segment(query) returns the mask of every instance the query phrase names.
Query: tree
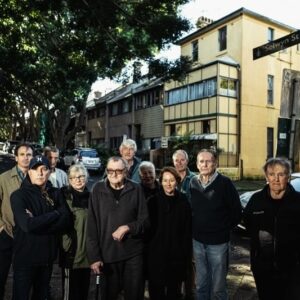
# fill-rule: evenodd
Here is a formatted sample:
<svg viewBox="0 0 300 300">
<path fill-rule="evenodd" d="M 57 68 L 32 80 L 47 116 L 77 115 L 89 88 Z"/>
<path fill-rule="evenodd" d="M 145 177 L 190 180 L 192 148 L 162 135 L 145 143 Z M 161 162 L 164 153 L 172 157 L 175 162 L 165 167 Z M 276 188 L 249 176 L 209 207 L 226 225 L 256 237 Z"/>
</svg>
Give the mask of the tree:
<svg viewBox="0 0 300 300">
<path fill-rule="evenodd" d="M 0 78 L 2 87 L 0 93 L 0 98 L 7 108 L 17 101 L 20 109 L 31 107 L 31 116 L 37 118 L 41 114 L 46 114 L 49 121 L 51 140 L 59 147 L 64 147 L 70 137 L 82 126 L 85 112 L 85 103 L 92 83 L 98 78 L 112 77 L 117 76 L 129 60 L 151 60 L 157 51 L 163 49 L 166 45 L 175 41 L 186 31 L 190 29 L 190 25 L 188 21 L 178 16 L 178 7 L 190 0 L 136 0 L 130 1 L 122 0 L 72 0 L 56 1 L 46 0 L 40 1 L 26 0 L 22 1 L 12 0 L 0 0 Z M 70 122 L 75 112 L 79 114 L 78 122 L 70 129 Z"/>
</svg>

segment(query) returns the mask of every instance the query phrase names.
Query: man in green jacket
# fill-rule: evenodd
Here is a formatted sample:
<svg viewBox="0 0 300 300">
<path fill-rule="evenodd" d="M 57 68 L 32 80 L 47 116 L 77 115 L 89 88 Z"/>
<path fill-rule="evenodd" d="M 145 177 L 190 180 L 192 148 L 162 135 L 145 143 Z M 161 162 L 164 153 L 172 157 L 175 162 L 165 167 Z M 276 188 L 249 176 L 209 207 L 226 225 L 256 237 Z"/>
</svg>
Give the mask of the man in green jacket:
<svg viewBox="0 0 300 300">
<path fill-rule="evenodd" d="M 10 195 L 21 186 L 21 184 L 28 171 L 30 161 L 33 155 L 33 150 L 29 144 L 25 143 L 20 143 L 15 149 L 15 153 L 16 166 L 0 175 L 0 300 L 4 298 L 5 287 L 12 259 L 12 229 L 14 225 L 14 219 L 10 203 Z"/>
</svg>

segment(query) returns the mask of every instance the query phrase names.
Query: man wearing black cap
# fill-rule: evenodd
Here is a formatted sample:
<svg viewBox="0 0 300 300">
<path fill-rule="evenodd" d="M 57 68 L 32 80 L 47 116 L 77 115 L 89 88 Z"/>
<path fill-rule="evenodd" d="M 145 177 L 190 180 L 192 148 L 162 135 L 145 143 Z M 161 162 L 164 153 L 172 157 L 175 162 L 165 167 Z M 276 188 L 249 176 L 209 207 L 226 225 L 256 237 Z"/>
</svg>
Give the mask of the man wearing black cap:
<svg viewBox="0 0 300 300">
<path fill-rule="evenodd" d="M 13 300 L 24 300 L 29 299 L 30 290 L 32 289 L 32 299 L 45 299 L 47 294 L 47 289 L 49 282 L 52 265 L 57 253 L 57 234 L 61 233 L 69 228 L 71 220 L 69 211 L 60 190 L 46 185 L 50 172 L 49 162 L 47 158 L 39 155 L 35 157 L 30 161 L 28 173 L 20 188 L 11 195 L 11 205 L 15 221 L 15 226 L 13 230 L 14 237 L 13 264 L 14 277 L 13 280 Z"/>
</svg>

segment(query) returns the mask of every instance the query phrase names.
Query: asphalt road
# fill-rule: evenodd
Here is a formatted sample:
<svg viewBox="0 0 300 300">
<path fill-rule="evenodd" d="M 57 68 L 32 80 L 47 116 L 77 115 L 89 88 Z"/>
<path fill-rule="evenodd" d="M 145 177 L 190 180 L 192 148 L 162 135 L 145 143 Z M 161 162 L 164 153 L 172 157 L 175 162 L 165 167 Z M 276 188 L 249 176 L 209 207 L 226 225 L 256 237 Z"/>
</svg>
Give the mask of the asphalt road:
<svg viewBox="0 0 300 300">
<path fill-rule="evenodd" d="M 249 240 L 244 231 L 237 229 L 232 232 L 231 247 L 231 252 L 229 272 L 227 279 L 230 299 L 235 300 L 258 300 L 256 292 L 255 285 L 249 265 Z M 61 286 L 61 276 L 59 267 L 55 264 L 51 284 L 52 288 L 53 300 L 57 300 L 62 299 Z M 13 156 L 6 155 L 0 152 L 0 174 L 14 165 L 14 161 Z M 10 273 L 7 284 L 7 288 L 5 300 L 11 299 L 12 273 Z M 95 279 L 92 275 L 91 280 L 90 295 L 89 299 L 95 299 Z M 95 182 L 99 180 L 100 175 L 90 174 L 88 186 L 91 188 Z M 249 185 L 249 189 L 253 189 L 253 181 Z M 244 181 L 243 186 L 246 184 L 245 190 L 247 185 Z M 149 299 L 146 296 L 145 299 Z"/>
</svg>

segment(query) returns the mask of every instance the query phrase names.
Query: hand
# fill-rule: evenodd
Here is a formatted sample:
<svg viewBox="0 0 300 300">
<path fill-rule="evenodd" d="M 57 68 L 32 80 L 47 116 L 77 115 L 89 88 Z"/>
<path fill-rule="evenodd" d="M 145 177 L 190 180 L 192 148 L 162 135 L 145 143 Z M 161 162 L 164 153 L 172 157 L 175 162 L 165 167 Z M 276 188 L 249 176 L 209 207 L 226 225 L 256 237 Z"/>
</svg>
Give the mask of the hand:
<svg viewBox="0 0 300 300">
<path fill-rule="evenodd" d="M 99 261 L 96 262 L 90 265 L 90 267 L 94 274 L 100 274 L 101 270 L 103 266 L 103 262 Z"/>
<path fill-rule="evenodd" d="M 29 217 L 33 217 L 33 214 L 31 213 L 32 212 L 27 209 L 25 210 L 26 212 L 29 216 Z"/>
<path fill-rule="evenodd" d="M 123 226 L 119 226 L 117 230 L 112 234 L 113 239 L 120 242 L 126 234 L 127 233 L 128 233 L 130 229 L 129 228 L 127 225 L 121 225 Z"/>
</svg>

